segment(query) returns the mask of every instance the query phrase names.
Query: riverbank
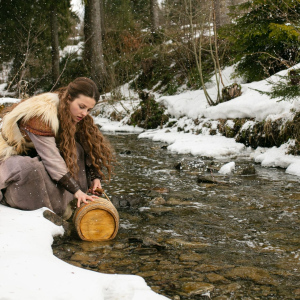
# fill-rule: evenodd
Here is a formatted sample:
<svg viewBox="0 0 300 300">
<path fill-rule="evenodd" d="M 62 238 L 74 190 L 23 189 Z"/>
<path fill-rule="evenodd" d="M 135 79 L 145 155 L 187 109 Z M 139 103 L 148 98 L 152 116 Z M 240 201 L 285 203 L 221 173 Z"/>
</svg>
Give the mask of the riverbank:
<svg viewBox="0 0 300 300">
<path fill-rule="evenodd" d="M 147 285 L 142 277 L 130 275 L 112 275 L 85 270 L 66 263 L 54 256 L 52 250 L 53 236 L 62 235 L 64 232 L 62 226 L 57 226 L 43 217 L 44 208 L 34 211 L 22 211 L 1 205 L 0 206 L 0 299 L 15 300 L 38 300 L 43 299 L 48 300 L 62 299 L 67 300 L 71 299 L 76 300 L 86 299 L 93 300 L 118 300 L 116 299 L 137 300 L 143 299 L 154 300 L 162 300 L 167 298 L 153 292 Z"/>
<path fill-rule="evenodd" d="M 120 88 L 119 93 L 124 100 L 116 102 L 112 100 L 112 94 L 103 95 L 103 102 L 97 105 L 94 111 L 95 120 L 103 132 L 131 132 L 140 133 L 138 138 L 147 138 L 168 143 L 167 149 L 172 152 L 224 159 L 233 159 L 240 156 L 246 156 L 265 167 L 278 167 L 286 169 L 286 172 L 293 175 L 300 176 L 300 158 L 297 154 L 298 150 L 297 133 L 293 132 L 293 128 L 297 128 L 297 114 L 300 110 L 300 99 L 280 101 L 258 91 L 270 92 L 273 86 L 283 79 L 289 71 L 285 70 L 265 80 L 245 84 L 238 80 L 242 88 L 242 95 L 234 99 L 215 106 L 208 106 L 203 90 L 184 92 L 178 95 L 170 96 L 163 96 L 153 93 L 157 102 L 165 108 L 165 114 L 170 116 L 169 122 L 156 129 L 147 130 L 129 125 L 131 116 L 139 107 L 138 95 L 130 89 L 128 84 Z M 223 77 L 226 85 L 232 84 L 235 80 L 230 79 L 233 69 L 229 68 L 224 71 Z M 216 89 L 213 80 L 208 86 L 208 91 L 212 97 L 216 97 Z"/>
</svg>

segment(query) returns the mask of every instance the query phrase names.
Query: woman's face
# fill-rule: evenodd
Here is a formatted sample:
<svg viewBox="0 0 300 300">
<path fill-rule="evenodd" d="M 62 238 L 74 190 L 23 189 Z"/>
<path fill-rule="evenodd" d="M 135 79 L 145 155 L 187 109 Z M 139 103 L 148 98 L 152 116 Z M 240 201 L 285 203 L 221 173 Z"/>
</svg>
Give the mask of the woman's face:
<svg viewBox="0 0 300 300">
<path fill-rule="evenodd" d="M 70 111 L 72 116 L 73 122 L 77 123 L 82 120 L 85 116 L 89 114 L 92 109 L 95 105 L 96 103 L 95 99 L 82 95 L 80 95 L 72 101 L 73 102 L 69 101 L 70 105 Z"/>
</svg>

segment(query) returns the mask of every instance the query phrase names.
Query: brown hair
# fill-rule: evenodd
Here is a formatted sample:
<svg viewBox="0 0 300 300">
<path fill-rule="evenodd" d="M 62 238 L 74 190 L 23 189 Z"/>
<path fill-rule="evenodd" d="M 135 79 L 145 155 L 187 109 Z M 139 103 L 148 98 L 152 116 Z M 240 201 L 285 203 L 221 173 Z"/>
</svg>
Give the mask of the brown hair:
<svg viewBox="0 0 300 300">
<path fill-rule="evenodd" d="M 72 116 L 69 107 L 69 102 L 82 95 L 95 99 L 96 104 L 100 97 L 100 96 L 97 86 L 92 80 L 84 77 L 80 77 L 71 82 L 67 87 L 63 87 L 56 91 L 59 95 L 60 101 L 58 109 L 58 117 L 60 125 L 57 137 L 57 144 L 60 151 L 72 176 L 76 178 L 78 173 L 77 156 L 75 136 L 83 147 L 87 155 L 91 157 L 92 164 L 103 178 L 106 178 L 101 167 L 105 167 L 107 171 L 109 179 L 110 179 L 112 171 L 112 164 L 115 160 L 110 144 L 104 137 L 95 124 L 92 117 L 88 115 L 82 119 L 79 123 L 75 124 L 72 120 Z"/>
</svg>

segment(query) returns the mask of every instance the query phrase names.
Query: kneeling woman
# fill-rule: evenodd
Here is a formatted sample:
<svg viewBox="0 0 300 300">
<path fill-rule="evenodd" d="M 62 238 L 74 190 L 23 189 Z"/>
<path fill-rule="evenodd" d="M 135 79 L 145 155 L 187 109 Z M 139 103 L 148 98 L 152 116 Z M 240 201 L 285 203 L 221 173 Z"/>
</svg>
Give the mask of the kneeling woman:
<svg viewBox="0 0 300 300">
<path fill-rule="evenodd" d="M 93 81 L 84 77 L 76 79 L 67 86 L 53 93 L 45 93 L 22 101 L 16 105 L 9 108 L 3 119 L 2 131 L 0 137 L 0 200 L 5 201 L 9 206 L 25 210 L 34 210 L 42 207 L 46 207 L 68 220 L 72 213 L 68 205 L 71 200 L 77 197 L 77 206 L 95 198 L 86 194 L 90 186 L 90 192 L 94 194 L 96 189 L 101 187 L 101 179 L 105 178 L 102 170 L 105 168 L 110 179 L 112 168 L 113 154 L 109 144 L 98 129 L 89 113 L 95 105 L 100 97 L 97 87 Z"/>
</svg>

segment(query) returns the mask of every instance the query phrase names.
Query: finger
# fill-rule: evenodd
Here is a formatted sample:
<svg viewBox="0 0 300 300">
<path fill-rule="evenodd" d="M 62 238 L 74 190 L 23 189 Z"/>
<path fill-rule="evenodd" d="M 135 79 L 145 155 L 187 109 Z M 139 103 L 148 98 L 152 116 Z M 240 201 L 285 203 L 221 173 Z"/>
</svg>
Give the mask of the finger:
<svg viewBox="0 0 300 300">
<path fill-rule="evenodd" d="M 78 199 L 77 203 L 77 207 L 80 207 L 80 199 Z"/>
</svg>

